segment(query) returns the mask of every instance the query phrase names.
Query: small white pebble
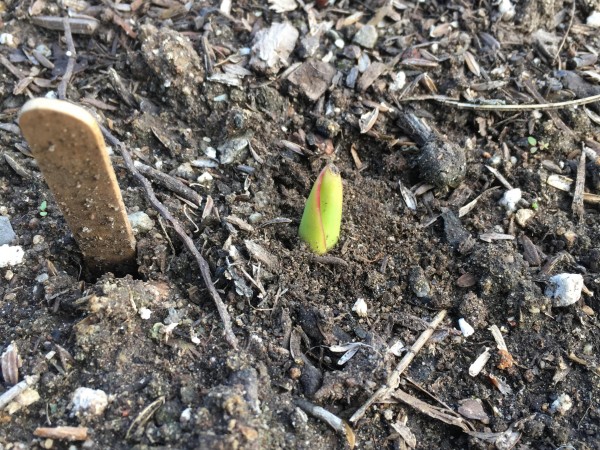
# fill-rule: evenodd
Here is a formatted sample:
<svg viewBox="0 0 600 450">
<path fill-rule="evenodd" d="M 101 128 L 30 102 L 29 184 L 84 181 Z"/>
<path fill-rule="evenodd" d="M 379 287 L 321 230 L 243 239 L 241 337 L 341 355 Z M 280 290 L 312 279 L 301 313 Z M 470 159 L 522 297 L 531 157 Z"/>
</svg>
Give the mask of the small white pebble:
<svg viewBox="0 0 600 450">
<path fill-rule="evenodd" d="M 474 334 L 475 330 L 474 329 L 464 318 L 460 318 L 458 321 L 459 326 L 464 337 L 468 337 Z"/>
<path fill-rule="evenodd" d="M 14 272 L 11 270 L 7 270 L 4 277 L 7 281 L 11 281 L 14 276 Z"/>
<path fill-rule="evenodd" d="M 182 423 L 186 423 L 190 421 L 192 417 L 192 409 L 188 407 L 184 410 L 182 412 L 180 416 L 180 422 Z"/>
<path fill-rule="evenodd" d="M 44 242 L 44 237 L 40 235 L 34 235 L 33 240 L 32 238 L 32 242 L 35 246 L 36 245 L 40 244 Z"/>
<path fill-rule="evenodd" d="M 80 387 L 75 390 L 71 404 L 71 416 L 98 416 L 102 414 L 108 405 L 108 396 L 104 391 L 91 389 L 86 387 Z"/>
<path fill-rule="evenodd" d="M 138 211 L 128 215 L 128 218 L 135 234 L 148 232 L 154 228 L 155 223 L 146 213 L 142 211 Z"/>
<path fill-rule="evenodd" d="M 197 182 L 202 185 L 207 185 L 211 183 L 213 179 L 213 177 L 210 173 L 206 172 L 204 172 L 197 178 Z"/>
<path fill-rule="evenodd" d="M 549 280 L 550 284 L 546 287 L 545 295 L 553 299 L 554 307 L 564 307 L 575 303 L 580 299 L 583 286 L 583 277 L 579 274 L 571 274 L 564 273 L 553 276 Z"/>
<path fill-rule="evenodd" d="M 207 157 L 214 159 L 216 159 L 217 155 L 217 152 L 215 148 L 210 146 L 206 148 L 206 149 L 204 152 Z"/>
<path fill-rule="evenodd" d="M 142 320 L 146 320 L 150 319 L 152 312 L 150 309 L 143 307 L 141 308 L 140 308 L 138 312 Z"/>
<path fill-rule="evenodd" d="M 14 36 L 11 34 L 7 33 L 3 33 L 1 34 L 0 35 L 0 45 L 5 45 L 11 47 L 15 46 L 14 45 Z"/>
<path fill-rule="evenodd" d="M 556 400 L 551 404 L 550 411 L 553 414 L 557 413 L 563 415 L 572 408 L 573 404 L 571 397 L 567 394 L 560 394 Z"/>
<path fill-rule="evenodd" d="M 400 340 L 397 340 L 388 350 L 389 353 L 391 353 L 396 356 L 401 356 L 405 347 L 404 343 Z"/>
<path fill-rule="evenodd" d="M 343 39 L 336 39 L 334 43 L 337 48 L 343 49 L 345 45 L 345 43 Z"/>
<path fill-rule="evenodd" d="M 600 26 L 600 12 L 596 11 L 593 12 L 593 13 L 589 15 L 586 21 L 586 24 L 591 27 L 599 28 Z"/>
<path fill-rule="evenodd" d="M 518 188 L 512 189 L 505 191 L 504 195 L 500 201 L 500 205 L 505 206 L 507 210 L 511 212 L 515 210 L 518 203 L 521 200 L 522 194 L 521 190 Z"/>
<path fill-rule="evenodd" d="M 22 263 L 24 256 L 24 249 L 20 246 L 10 246 L 7 244 L 0 246 L 0 268 L 12 266 L 17 265 Z"/>
<path fill-rule="evenodd" d="M 48 280 L 49 276 L 48 273 L 43 273 L 39 275 L 35 278 L 35 282 L 42 283 Z"/>
<path fill-rule="evenodd" d="M 367 315 L 368 307 L 366 301 L 362 298 L 358 298 L 352 308 L 352 311 L 355 312 L 357 316 L 362 317 L 367 317 Z"/>
<path fill-rule="evenodd" d="M 501 0 L 499 4 L 498 5 L 498 10 L 503 20 L 508 21 L 512 19 L 515 15 L 516 11 L 514 6 L 511 2 L 510 0 Z"/>
</svg>

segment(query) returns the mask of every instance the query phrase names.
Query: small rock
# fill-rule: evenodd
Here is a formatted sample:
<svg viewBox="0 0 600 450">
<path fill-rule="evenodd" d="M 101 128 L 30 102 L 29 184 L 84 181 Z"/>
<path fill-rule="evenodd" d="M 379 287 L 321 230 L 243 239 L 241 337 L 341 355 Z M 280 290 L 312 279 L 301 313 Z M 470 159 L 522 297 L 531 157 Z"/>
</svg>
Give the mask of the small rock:
<svg viewBox="0 0 600 450">
<path fill-rule="evenodd" d="M 71 416 L 83 417 L 88 416 L 98 416 L 102 414 L 108 405 L 108 396 L 104 391 L 83 387 L 78 387 L 74 393 L 71 403 Z"/>
<path fill-rule="evenodd" d="M 248 144 L 248 139 L 245 137 L 237 137 L 239 138 L 234 138 L 227 141 L 219 147 L 220 159 L 221 164 L 231 164 L 235 162 L 240 162 L 246 157 Z"/>
<path fill-rule="evenodd" d="M 352 311 L 354 311 L 358 317 L 367 317 L 368 309 L 368 307 L 366 301 L 362 298 L 358 298 L 352 308 Z"/>
<path fill-rule="evenodd" d="M 10 246 L 5 244 L 0 246 L 0 268 L 8 267 L 20 264 L 22 263 L 24 256 L 24 249 L 20 246 Z"/>
<path fill-rule="evenodd" d="M 591 27 L 598 28 L 600 28 L 600 12 L 594 11 L 588 16 L 586 20 L 586 24 Z"/>
<path fill-rule="evenodd" d="M 6 408 L 9 415 L 11 415 L 15 413 L 23 408 L 28 406 L 40 400 L 40 396 L 37 390 L 31 388 L 27 388 L 12 401 Z"/>
<path fill-rule="evenodd" d="M 129 220 L 135 234 L 141 233 L 145 233 L 153 229 L 155 224 L 153 220 L 143 211 L 139 211 L 128 215 Z"/>
<path fill-rule="evenodd" d="M 280 68 L 289 64 L 289 57 L 295 46 L 300 33 L 294 26 L 289 23 L 280 23 L 274 22 L 269 29 L 259 30 L 256 34 L 252 48 L 252 56 L 250 60 L 250 66 L 255 70 L 265 73 L 269 73 L 273 74 L 278 72 Z"/>
<path fill-rule="evenodd" d="M 545 295 L 553 299 L 554 307 L 564 307 L 576 303 L 580 298 L 583 287 L 583 277 L 579 274 L 570 274 L 564 273 L 553 276 L 549 279 L 550 284 L 546 289 Z"/>
<path fill-rule="evenodd" d="M 421 298 L 429 296 L 430 292 L 430 285 L 428 281 L 422 268 L 418 266 L 414 266 L 416 267 L 411 268 L 409 274 L 409 282 L 413 291 L 417 297 Z"/>
<path fill-rule="evenodd" d="M 506 209 L 511 212 L 515 210 L 517 203 L 521 200 L 522 194 L 521 190 L 518 188 L 512 189 L 506 191 L 503 196 L 499 203 L 500 205 L 505 206 Z"/>
<path fill-rule="evenodd" d="M 0 216 L 0 245 L 10 244 L 16 237 L 16 235 L 8 218 L 4 216 Z"/>
<path fill-rule="evenodd" d="M 483 407 L 482 403 L 480 399 L 466 399 L 458 401 L 459 405 L 458 412 L 466 418 L 471 419 L 478 420 L 485 424 L 489 424 L 490 422 L 489 417 L 485 411 Z"/>
<path fill-rule="evenodd" d="M 143 307 L 144 308 L 140 308 L 140 309 L 138 312 L 142 320 L 146 320 L 150 319 L 152 312 L 150 309 Z"/>
<path fill-rule="evenodd" d="M 560 394 L 556 400 L 551 404 L 550 411 L 553 414 L 559 413 L 557 414 L 563 415 L 572 408 L 573 404 L 571 397 L 567 394 Z"/>
<path fill-rule="evenodd" d="M 318 100 L 325 92 L 330 85 L 337 70 L 331 65 L 322 61 L 312 60 L 307 60 L 297 69 L 289 75 L 288 80 L 290 84 L 290 90 L 292 95 L 300 94 L 306 96 L 309 100 L 314 101 Z"/>
<path fill-rule="evenodd" d="M 371 25 L 365 25 L 356 33 L 352 41 L 365 48 L 369 48 L 370 49 L 374 48 L 378 38 L 378 34 L 375 26 Z"/>
<path fill-rule="evenodd" d="M 529 221 L 530 220 L 534 217 L 535 213 L 533 210 L 529 209 L 520 209 L 516 212 L 515 217 L 516 221 L 521 227 L 525 227 Z"/>
<path fill-rule="evenodd" d="M 195 174 L 194 170 L 192 166 L 189 162 L 185 162 L 177 167 L 175 170 L 175 175 L 179 177 L 184 179 L 191 180 L 194 178 Z"/>
</svg>

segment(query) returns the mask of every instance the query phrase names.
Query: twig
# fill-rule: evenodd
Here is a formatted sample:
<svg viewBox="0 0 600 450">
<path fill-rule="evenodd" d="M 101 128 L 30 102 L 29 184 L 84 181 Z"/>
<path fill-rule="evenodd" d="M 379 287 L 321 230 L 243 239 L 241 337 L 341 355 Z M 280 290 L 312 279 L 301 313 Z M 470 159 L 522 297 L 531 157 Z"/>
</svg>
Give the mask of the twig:
<svg viewBox="0 0 600 450">
<path fill-rule="evenodd" d="M 580 221 L 583 219 L 584 213 L 584 205 L 583 207 L 584 197 L 583 199 L 585 181 L 586 169 L 586 152 L 582 150 L 577 171 L 577 175 L 573 197 L 572 208 L 573 213 L 577 216 Z"/>
<path fill-rule="evenodd" d="M 571 135 L 571 136 L 575 136 L 574 132 L 563 122 L 555 111 L 550 110 L 548 113 L 554 123 L 558 128 Z M 534 97 L 537 102 L 543 103 L 545 100 L 536 88 L 531 80 L 525 80 L 523 84 L 529 93 Z"/>
<path fill-rule="evenodd" d="M 28 388 L 34 385 L 39 381 L 40 377 L 39 375 L 34 375 L 30 376 L 26 376 L 24 380 L 15 385 L 1 395 L 0 396 L 0 410 L 1 410 L 20 394 Z"/>
<path fill-rule="evenodd" d="M 158 170 L 137 161 L 135 161 L 134 164 L 136 169 L 142 174 L 150 178 L 157 183 L 170 190 L 180 195 L 198 206 L 202 203 L 202 197 L 197 192 L 187 186 L 176 178 Z"/>
<path fill-rule="evenodd" d="M 400 389 L 393 391 L 392 398 L 400 401 L 425 414 L 434 419 L 439 420 L 447 424 L 457 426 L 467 433 L 474 431 L 475 428 L 472 424 L 457 413 L 450 409 L 437 407 L 429 404 L 415 397 Z"/>
<path fill-rule="evenodd" d="M 72 35 L 71 30 L 70 22 L 68 18 L 64 18 L 63 20 L 65 35 L 67 46 L 67 50 L 68 60 L 66 68 L 60 83 L 58 87 L 58 98 L 62 100 L 66 100 L 66 91 L 72 75 L 74 68 L 76 60 L 76 51 Z"/>
<path fill-rule="evenodd" d="M 303 399 L 296 399 L 295 402 L 297 406 L 314 417 L 325 422 L 336 431 L 347 438 L 348 443 L 351 448 L 354 447 L 355 439 L 354 433 L 350 426 L 340 418 L 323 408 Z"/>
<path fill-rule="evenodd" d="M 519 104 L 489 104 L 463 103 L 453 98 L 437 95 L 433 95 L 405 98 L 401 99 L 400 102 L 433 100 L 445 105 L 455 107 L 460 109 L 475 110 L 508 112 L 521 111 L 544 110 L 554 110 L 574 106 L 579 106 L 600 101 L 600 93 L 592 96 L 567 101 L 551 103 L 529 104 L 517 105 Z"/>
<path fill-rule="evenodd" d="M 193 255 L 200 269 L 202 278 L 216 306 L 224 328 L 224 334 L 227 341 L 233 348 L 237 348 L 238 342 L 236 337 L 232 330 L 231 318 L 227 310 L 227 308 L 213 284 L 208 264 L 195 246 L 191 238 L 186 233 L 180 223 L 157 198 L 149 181 L 137 170 L 129 153 L 124 144 L 109 132 L 105 127 L 101 126 L 103 133 L 108 141 L 114 146 L 119 148 L 123 157 L 126 167 L 144 188 L 147 199 L 152 205 L 164 218 L 168 220 L 175 231 L 179 236 L 187 250 Z"/>
<path fill-rule="evenodd" d="M 368 407 L 377 402 L 388 397 L 397 389 L 400 384 L 400 378 L 402 374 L 408 367 L 416 355 L 431 336 L 435 330 L 446 316 L 448 310 L 441 310 L 438 313 L 415 342 L 387 379 L 386 385 L 382 387 L 371 396 L 364 405 L 357 410 L 350 419 L 350 422 L 355 423 L 365 414 Z"/>
<path fill-rule="evenodd" d="M 555 55 L 553 59 L 553 64 L 557 62 L 556 61 L 559 57 L 560 53 L 562 50 L 570 32 L 574 20 L 576 5 L 577 0 L 572 0 L 572 5 L 570 13 L 570 18 L 567 29 L 562 39 Z"/>
</svg>

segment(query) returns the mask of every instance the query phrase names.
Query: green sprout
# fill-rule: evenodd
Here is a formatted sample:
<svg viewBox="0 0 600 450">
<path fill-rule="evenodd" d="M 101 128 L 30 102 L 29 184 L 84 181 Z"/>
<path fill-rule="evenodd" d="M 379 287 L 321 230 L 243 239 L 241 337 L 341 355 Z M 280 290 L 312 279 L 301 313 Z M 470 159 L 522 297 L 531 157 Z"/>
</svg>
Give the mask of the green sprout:
<svg viewBox="0 0 600 450">
<path fill-rule="evenodd" d="M 536 211 L 539 209 L 539 204 L 537 200 L 534 200 L 531 205 L 531 208 Z"/>
<path fill-rule="evenodd" d="M 530 146 L 530 152 L 533 154 L 537 152 L 539 150 L 546 150 L 549 146 L 548 142 L 538 141 L 535 137 L 531 136 L 530 135 L 527 139 L 528 143 Z"/>
<path fill-rule="evenodd" d="M 47 206 L 47 201 L 45 200 L 43 200 L 40 205 L 39 208 L 39 214 L 41 217 L 45 217 L 48 214 L 46 210 Z"/>
<path fill-rule="evenodd" d="M 318 254 L 324 254 L 336 244 L 339 238 L 341 224 L 343 192 L 341 175 L 338 169 L 332 164 L 328 164 L 321 172 L 314 184 L 306 203 L 299 229 L 299 236 L 310 246 L 311 250 Z"/>
</svg>

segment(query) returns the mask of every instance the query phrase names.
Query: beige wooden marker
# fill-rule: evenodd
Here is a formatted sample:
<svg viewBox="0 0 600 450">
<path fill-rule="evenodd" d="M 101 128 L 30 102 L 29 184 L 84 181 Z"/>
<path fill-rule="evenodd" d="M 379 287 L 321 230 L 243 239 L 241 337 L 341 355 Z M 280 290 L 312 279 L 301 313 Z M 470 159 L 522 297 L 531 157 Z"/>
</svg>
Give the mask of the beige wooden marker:
<svg viewBox="0 0 600 450">
<path fill-rule="evenodd" d="M 91 114 L 82 108 L 66 101 L 42 98 L 29 100 L 22 108 L 19 117 L 19 123 L 22 133 L 27 141 L 47 183 L 54 195 L 79 246 L 89 270 L 96 275 L 107 271 L 121 274 L 131 271 L 135 263 L 135 242 L 114 171 L 109 158 L 99 126 Z"/>
</svg>

